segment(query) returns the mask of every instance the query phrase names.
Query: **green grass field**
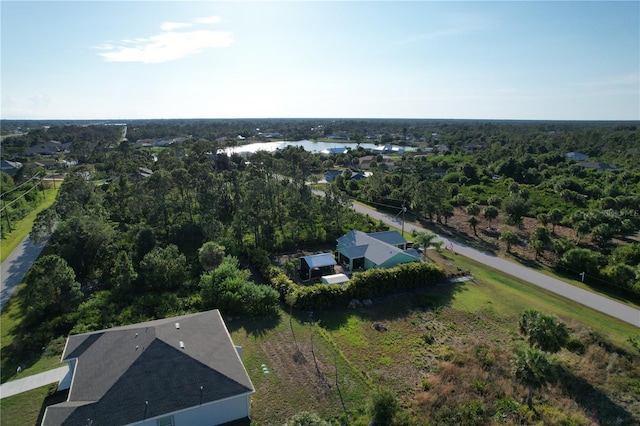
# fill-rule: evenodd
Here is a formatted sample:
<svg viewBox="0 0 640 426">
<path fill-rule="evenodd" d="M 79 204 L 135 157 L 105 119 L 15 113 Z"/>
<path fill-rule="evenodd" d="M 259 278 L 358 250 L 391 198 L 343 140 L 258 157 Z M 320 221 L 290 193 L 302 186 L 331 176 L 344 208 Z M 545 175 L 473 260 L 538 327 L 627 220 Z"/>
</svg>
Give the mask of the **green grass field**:
<svg viewBox="0 0 640 426">
<path fill-rule="evenodd" d="M 6 237 L 1 240 L 0 258 L 0 262 L 5 260 L 6 258 L 13 250 L 31 231 L 33 224 L 38 213 L 52 205 L 56 199 L 59 188 L 45 189 L 45 198 L 39 198 L 39 202 L 37 207 L 21 220 L 12 224 L 13 229 Z"/>
</svg>

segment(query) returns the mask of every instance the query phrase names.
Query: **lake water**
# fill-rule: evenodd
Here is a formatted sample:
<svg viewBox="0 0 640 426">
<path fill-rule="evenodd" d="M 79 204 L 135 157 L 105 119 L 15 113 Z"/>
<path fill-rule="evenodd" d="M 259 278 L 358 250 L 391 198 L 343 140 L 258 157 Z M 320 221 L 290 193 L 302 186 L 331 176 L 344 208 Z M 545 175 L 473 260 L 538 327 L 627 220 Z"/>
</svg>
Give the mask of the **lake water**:
<svg viewBox="0 0 640 426">
<path fill-rule="evenodd" d="M 258 151 L 274 152 L 278 149 L 284 148 L 288 146 L 300 146 L 306 151 L 314 153 L 328 153 L 332 150 L 338 150 L 342 148 L 349 148 L 354 150 L 359 146 L 355 143 L 339 142 L 320 142 L 308 140 L 302 140 L 298 141 L 281 141 L 253 143 L 234 147 L 226 148 L 225 151 L 229 155 L 233 153 L 254 153 Z M 379 145 L 371 143 L 359 143 L 362 148 L 382 153 L 402 153 L 406 151 L 414 150 L 415 148 L 397 146 L 393 145 Z"/>
</svg>

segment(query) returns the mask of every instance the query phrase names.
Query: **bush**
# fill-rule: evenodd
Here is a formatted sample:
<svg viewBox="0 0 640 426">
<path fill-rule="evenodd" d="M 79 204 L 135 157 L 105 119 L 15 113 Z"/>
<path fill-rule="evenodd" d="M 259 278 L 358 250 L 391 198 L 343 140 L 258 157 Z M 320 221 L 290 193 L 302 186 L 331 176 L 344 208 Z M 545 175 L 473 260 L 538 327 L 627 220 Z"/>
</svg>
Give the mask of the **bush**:
<svg viewBox="0 0 640 426">
<path fill-rule="evenodd" d="M 399 410 L 399 405 L 395 395 L 390 389 L 378 389 L 372 394 L 368 412 L 372 417 L 370 425 L 374 425 L 387 426 L 391 424 L 395 415 Z"/>
</svg>

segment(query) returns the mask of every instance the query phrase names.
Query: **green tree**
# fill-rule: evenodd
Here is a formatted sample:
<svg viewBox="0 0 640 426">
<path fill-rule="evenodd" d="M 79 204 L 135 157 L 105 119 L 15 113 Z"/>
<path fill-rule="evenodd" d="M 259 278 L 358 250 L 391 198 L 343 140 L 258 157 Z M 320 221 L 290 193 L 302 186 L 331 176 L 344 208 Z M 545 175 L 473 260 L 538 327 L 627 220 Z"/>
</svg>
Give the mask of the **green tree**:
<svg viewBox="0 0 640 426">
<path fill-rule="evenodd" d="M 472 204 L 467 205 L 465 209 L 466 213 L 469 215 L 473 216 L 477 216 L 480 212 L 480 207 L 475 203 L 470 203 Z"/>
<path fill-rule="evenodd" d="M 552 233 L 555 234 L 555 230 L 557 225 L 560 224 L 563 218 L 563 214 L 560 210 L 556 208 L 557 209 L 552 209 L 548 214 L 548 220 L 552 225 Z"/>
<path fill-rule="evenodd" d="M 46 241 L 53 233 L 60 219 L 55 207 L 54 205 L 37 214 L 31 231 L 29 235 L 30 239 L 35 242 L 38 243 Z"/>
<path fill-rule="evenodd" d="M 83 282 L 87 279 L 100 277 L 102 272 L 111 265 L 114 252 L 113 247 L 115 240 L 115 232 L 109 223 L 103 218 L 99 216 L 91 216 L 87 214 L 74 215 L 59 223 L 49 241 L 49 245 L 53 252 L 59 254 L 73 269 L 79 281 Z"/>
<path fill-rule="evenodd" d="M 372 393 L 368 411 L 371 416 L 370 426 L 387 426 L 391 424 L 395 415 L 399 411 L 400 407 L 395 395 L 394 392 L 386 388 L 381 388 L 376 390 Z"/>
<path fill-rule="evenodd" d="M 565 323 L 561 321 L 556 317 L 551 315 L 545 314 L 536 310 L 530 309 L 523 312 L 519 320 L 519 330 L 525 337 L 528 341 L 530 346 L 551 353 L 555 353 L 561 350 L 567 343 L 569 336 L 568 330 Z"/>
<path fill-rule="evenodd" d="M 116 257 L 115 262 L 111 269 L 110 274 L 111 286 L 115 289 L 117 289 L 124 293 L 127 293 L 131 291 L 133 284 L 137 280 L 138 275 L 133 266 L 131 259 L 126 251 L 121 250 Z"/>
<path fill-rule="evenodd" d="M 188 278 L 187 273 L 188 267 L 185 255 L 181 253 L 176 245 L 170 244 L 166 248 L 156 247 L 146 254 L 140 263 L 140 272 L 139 274 L 146 289 L 150 290 L 161 291 L 175 289 L 182 287 Z"/>
<path fill-rule="evenodd" d="M 589 223 L 585 220 L 581 220 L 576 223 L 575 222 L 574 228 L 576 231 L 576 235 L 578 244 L 581 240 L 585 236 L 591 232 L 591 227 Z"/>
<path fill-rule="evenodd" d="M 539 257 L 544 253 L 545 243 L 542 241 L 538 239 L 533 239 L 529 241 L 529 248 L 535 251 L 535 258 L 537 261 Z"/>
<path fill-rule="evenodd" d="M 565 253 L 569 250 L 575 248 L 575 244 L 570 240 L 566 238 L 559 238 L 552 243 L 552 250 L 555 254 L 557 259 L 558 259 Z"/>
<path fill-rule="evenodd" d="M 414 231 L 413 236 L 414 244 L 414 248 L 416 245 L 421 248 L 424 256 L 428 258 L 427 254 L 427 250 L 432 247 L 438 249 L 442 247 L 442 241 L 435 241 L 439 237 L 434 233 L 429 231 L 417 232 Z"/>
<path fill-rule="evenodd" d="M 76 282 L 74 272 L 64 259 L 56 255 L 47 255 L 37 260 L 32 266 L 25 278 L 25 300 L 29 302 L 24 304 L 25 318 L 28 324 L 36 324 L 42 321 L 49 321 L 59 316 L 72 311 L 79 305 L 83 296 L 80 288 L 80 284 Z"/>
<path fill-rule="evenodd" d="M 209 271 L 215 269 L 221 263 L 225 256 L 225 247 L 215 242 L 209 241 L 204 244 L 198 251 L 199 260 L 204 270 Z"/>
<path fill-rule="evenodd" d="M 499 238 L 499 240 L 505 243 L 507 253 L 510 253 L 512 245 L 517 243 L 519 241 L 519 237 L 514 233 L 510 231 L 506 231 L 502 232 Z"/>
<path fill-rule="evenodd" d="M 478 236 L 477 235 L 477 225 L 479 224 L 479 220 L 474 216 L 471 216 L 471 218 L 469 218 L 467 222 L 468 222 L 470 226 L 473 229 L 474 235 Z"/>
<path fill-rule="evenodd" d="M 534 389 L 538 389 L 546 383 L 551 371 L 551 366 L 544 352 L 533 348 L 527 348 L 516 351 L 515 356 L 512 360 L 512 367 L 515 377 L 528 388 L 527 403 L 529 408 L 533 409 L 533 395 Z"/>
<path fill-rule="evenodd" d="M 489 205 L 484 208 L 483 213 L 484 218 L 488 221 L 489 225 L 489 227 L 491 227 L 492 221 L 498 217 L 499 213 L 498 209 L 493 205 Z"/>
<path fill-rule="evenodd" d="M 601 248 L 606 246 L 610 242 L 614 235 L 615 231 L 608 224 L 602 223 L 595 226 L 591 231 L 591 235 L 594 242 Z"/>
<path fill-rule="evenodd" d="M 524 216 L 525 216 L 529 209 L 529 202 L 521 196 L 517 194 L 512 194 L 503 200 L 502 204 L 502 208 L 507 217 L 507 223 L 514 225 L 520 225 Z"/>
<path fill-rule="evenodd" d="M 438 211 L 440 216 L 444 218 L 444 222 L 445 226 L 448 222 L 448 218 L 449 219 L 454 216 L 454 212 L 455 212 L 453 205 L 452 205 L 448 203 L 443 203 L 440 207 Z"/>
<path fill-rule="evenodd" d="M 558 263 L 559 268 L 573 274 L 578 274 L 584 272 L 589 275 L 597 276 L 599 273 L 599 267 L 603 262 L 603 258 L 601 254 L 587 249 L 579 248 L 573 248 L 564 253 Z"/>
<path fill-rule="evenodd" d="M 537 226 L 533 231 L 531 235 L 531 239 L 534 240 L 538 240 L 542 242 L 544 244 L 548 244 L 551 240 L 551 235 L 549 229 L 544 226 Z"/>
<path fill-rule="evenodd" d="M 549 219 L 548 214 L 542 213 L 540 213 L 536 216 L 542 225 L 546 227 L 547 223 L 548 225 Z"/>
</svg>

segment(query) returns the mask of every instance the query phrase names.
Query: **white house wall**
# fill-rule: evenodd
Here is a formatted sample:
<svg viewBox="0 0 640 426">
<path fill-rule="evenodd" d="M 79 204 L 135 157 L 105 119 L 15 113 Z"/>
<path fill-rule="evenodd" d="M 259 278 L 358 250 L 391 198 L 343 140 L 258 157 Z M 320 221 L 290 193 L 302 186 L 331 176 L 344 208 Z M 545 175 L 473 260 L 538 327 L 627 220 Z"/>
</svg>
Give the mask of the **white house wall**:
<svg viewBox="0 0 640 426">
<path fill-rule="evenodd" d="M 249 417 L 250 409 L 249 394 L 246 394 L 227 399 L 206 404 L 177 412 L 170 413 L 141 422 L 134 423 L 129 426 L 157 426 L 158 419 L 173 416 L 174 420 L 174 426 L 213 426 L 223 424 L 232 421 Z"/>
</svg>

